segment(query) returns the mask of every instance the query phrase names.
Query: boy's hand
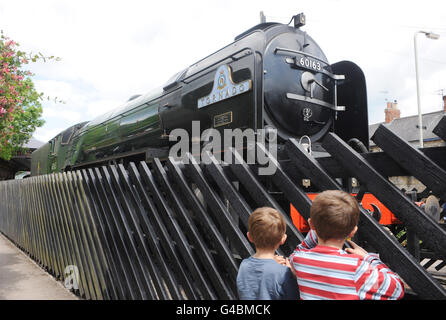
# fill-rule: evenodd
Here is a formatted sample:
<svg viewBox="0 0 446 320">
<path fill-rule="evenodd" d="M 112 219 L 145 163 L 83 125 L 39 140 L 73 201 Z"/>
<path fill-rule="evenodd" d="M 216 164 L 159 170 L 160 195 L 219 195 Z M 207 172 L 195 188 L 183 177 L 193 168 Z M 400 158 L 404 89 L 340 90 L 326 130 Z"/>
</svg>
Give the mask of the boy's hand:
<svg viewBox="0 0 446 320">
<path fill-rule="evenodd" d="M 274 258 L 274 259 L 276 262 L 289 268 L 292 269 L 291 266 L 289 259 L 285 257 L 279 255 L 275 255 Z"/>
<path fill-rule="evenodd" d="M 278 255 L 274 255 L 274 260 L 278 263 L 282 265 L 288 266 L 287 265 L 287 259 L 285 257 Z"/>
<path fill-rule="evenodd" d="M 368 253 L 368 252 L 354 242 L 350 240 L 347 240 L 351 246 L 353 248 L 347 248 L 344 250 L 351 254 L 355 254 L 361 256 L 363 259 Z"/>
</svg>

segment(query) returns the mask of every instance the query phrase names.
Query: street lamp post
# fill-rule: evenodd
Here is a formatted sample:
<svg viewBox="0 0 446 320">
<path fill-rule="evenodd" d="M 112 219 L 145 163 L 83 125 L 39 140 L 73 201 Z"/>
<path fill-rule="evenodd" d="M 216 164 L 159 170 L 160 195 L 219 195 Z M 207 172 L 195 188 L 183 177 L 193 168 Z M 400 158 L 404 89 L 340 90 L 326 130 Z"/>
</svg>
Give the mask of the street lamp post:
<svg viewBox="0 0 446 320">
<path fill-rule="evenodd" d="M 424 34 L 427 38 L 435 40 L 439 39 L 439 35 L 431 32 L 419 31 L 414 34 L 414 40 L 415 60 L 416 82 L 417 94 L 418 114 L 418 118 L 419 136 L 419 140 L 420 148 L 423 148 L 423 135 L 422 118 L 421 107 L 420 98 L 419 81 L 418 60 L 417 39 L 417 35 L 421 33 Z"/>
</svg>

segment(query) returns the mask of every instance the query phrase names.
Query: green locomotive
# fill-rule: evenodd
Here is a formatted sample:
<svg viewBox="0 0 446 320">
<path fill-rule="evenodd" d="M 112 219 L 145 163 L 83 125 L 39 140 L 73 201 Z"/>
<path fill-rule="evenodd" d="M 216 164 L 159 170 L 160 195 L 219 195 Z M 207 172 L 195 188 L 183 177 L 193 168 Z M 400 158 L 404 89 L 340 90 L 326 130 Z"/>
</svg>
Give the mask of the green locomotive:
<svg viewBox="0 0 446 320">
<path fill-rule="evenodd" d="M 254 129 L 276 128 L 279 142 L 308 135 L 314 148 L 318 148 L 318 142 L 328 131 L 333 131 L 346 141 L 353 138 L 359 139 L 366 147 L 369 143 L 368 132 L 367 103 L 364 75 L 359 67 L 347 60 L 330 65 L 318 44 L 305 32 L 299 29 L 305 22 L 304 15 L 294 16 L 294 25 L 275 23 L 262 23 L 237 36 L 232 43 L 176 74 L 162 87 L 141 96 L 134 96 L 122 106 L 91 121 L 74 125 L 58 135 L 32 154 L 31 174 L 36 175 L 57 172 L 120 161 L 146 160 L 151 157 L 166 157 L 172 142 L 169 138 L 172 130 L 179 128 L 191 133 L 193 121 L 198 121 L 202 130 L 213 128 L 220 131 L 227 129 Z"/>
</svg>

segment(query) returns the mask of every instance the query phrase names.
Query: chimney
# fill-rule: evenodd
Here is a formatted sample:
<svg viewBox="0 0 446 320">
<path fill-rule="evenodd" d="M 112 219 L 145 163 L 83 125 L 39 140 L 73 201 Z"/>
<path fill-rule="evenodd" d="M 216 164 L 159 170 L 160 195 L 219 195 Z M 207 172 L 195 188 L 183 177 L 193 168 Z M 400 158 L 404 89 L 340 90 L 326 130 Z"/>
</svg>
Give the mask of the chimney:
<svg viewBox="0 0 446 320">
<path fill-rule="evenodd" d="M 400 110 L 399 110 L 397 105 L 397 101 L 396 100 L 393 102 L 387 102 L 387 108 L 383 111 L 385 111 L 385 123 L 389 123 L 395 119 L 399 119 L 400 117 Z M 445 99 L 445 104 L 446 104 L 446 100 Z M 445 106 L 446 109 L 446 105 Z"/>
</svg>

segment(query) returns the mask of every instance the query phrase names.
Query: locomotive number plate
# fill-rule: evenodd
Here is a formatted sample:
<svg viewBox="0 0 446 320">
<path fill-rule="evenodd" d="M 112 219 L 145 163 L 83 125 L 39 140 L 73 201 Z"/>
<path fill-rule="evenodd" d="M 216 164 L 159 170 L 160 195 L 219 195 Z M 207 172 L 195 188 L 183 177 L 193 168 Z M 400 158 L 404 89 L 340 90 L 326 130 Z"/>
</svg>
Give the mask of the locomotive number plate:
<svg viewBox="0 0 446 320">
<path fill-rule="evenodd" d="M 311 58 L 304 56 L 296 56 L 295 64 L 298 66 L 309 69 L 317 71 L 322 71 L 322 64 L 321 62 Z"/>
<path fill-rule="evenodd" d="M 222 126 L 233 122 L 233 116 L 232 111 L 218 115 L 214 116 L 214 127 L 217 127 Z"/>
</svg>

